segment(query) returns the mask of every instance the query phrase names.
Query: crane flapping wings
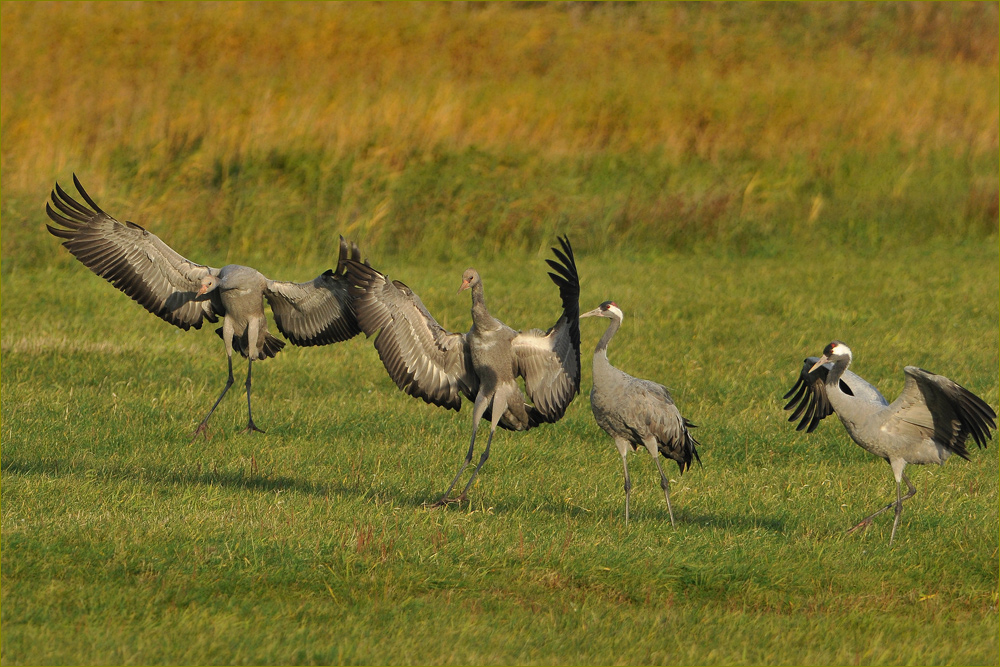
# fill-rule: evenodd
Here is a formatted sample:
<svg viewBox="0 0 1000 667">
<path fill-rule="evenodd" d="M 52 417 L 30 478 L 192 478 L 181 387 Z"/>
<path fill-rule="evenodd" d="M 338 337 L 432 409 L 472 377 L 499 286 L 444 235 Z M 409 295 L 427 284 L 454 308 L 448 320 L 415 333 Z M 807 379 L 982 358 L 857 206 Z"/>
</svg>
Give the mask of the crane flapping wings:
<svg viewBox="0 0 1000 667">
<path fill-rule="evenodd" d="M 785 410 L 794 410 L 788 421 L 793 422 L 802 418 L 795 430 L 812 433 L 820 421 L 834 412 L 826 393 L 826 381 L 832 364 L 828 363 L 810 371 L 819 359 L 818 357 L 808 357 L 804 361 L 798 378 L 793 386 L 782 398 L 791 400 L 784 406 Z M 884 405 L 889 404 L 879 391 L 859 376 L 848 370 L 841 377 L 840 388 L 844 393 Z"/>
<path fill-rule="evenodd" d="M 347 242 L 341 235 L 339 259 L 336 270 L 328 270 L 312 281 L 300 283 L 269 280 L 264 295 L 271 307 L 277 328 L 293 344 L 299 346 L 324 345 L 347 340 L 361 332 L 352 305 L 347 276 L 347 261 L 361 262 L 361 254 L 356 244 Z"/>
<path fill-rule="evenodd" d="M 559 261 L 545 260 L 554 271 L 548 274 L 559 288 L 564 312 L 555 324 L 546 333 L 536 328 L 517 334 L 512 343 L 517 360 L 517 373 L 524 378 L 526 394 L 534 406 L 528 409 L 531 427 L 541 423 L 553 423 L 562 417 L 573 398 L 579 391 L 581 373 L 580 364 L 580 351 L 579 304 L 580 285 L 574 256 L 567 237 L 558 238 L 562 249 L 551 248 Z"/>
<path fill-rule="evenodd" d="M 222 312 L 221 303 L 211 295 L 197 296 L 201 279 L 208 275 L 218 275 L 220 270 L 191 262 L 169 247 L 154 234 L 131 222 L 121 223 L 104 212 L 87 193 L 74 173 L 73 179 L 76 188 L 89 207 L 71 197 L 57 184 L 51 195 L 51 204 L 46 203 L 46 211 L 50 219 L 62 227 L 45 226 L 50 233 L 65 240 L 62 244 L 86 266 L 144 307 L 147 311 L 182 329 L 201 328 L 204 319 L 214 323 Z"/>
<path fill-rule="evenodd" d="M 970 434 L 979 447 L 985 448 L 991 436 L 990 429 L 996 430 L 996 415 L 989 405 L 960 385 L 946 377 L 934 374 L 914 366 L 905 366 L 904 371 L 906 379 L 902 392 L 888 408 L 890 415 L 882 428 L 891 433 L 917 432 L 965 459 L 969 458 L 965 444 Z"/>
<path fill-rule="evenodd" d="M 374 345 L 389 375 L 400 389 L 428 403 L 458 411 L 461 407 L 463 395 L 473 401 L 479 388 L 478 378 L 474 372 L 465 334 L 448 332 L 435 320 L 412 290 L 399 281 L 391 281 L 377 270 L 354 261 L 347 261 L 346 265 L 359 326 L 368 337 L 377 332 Z"/>
</svg>

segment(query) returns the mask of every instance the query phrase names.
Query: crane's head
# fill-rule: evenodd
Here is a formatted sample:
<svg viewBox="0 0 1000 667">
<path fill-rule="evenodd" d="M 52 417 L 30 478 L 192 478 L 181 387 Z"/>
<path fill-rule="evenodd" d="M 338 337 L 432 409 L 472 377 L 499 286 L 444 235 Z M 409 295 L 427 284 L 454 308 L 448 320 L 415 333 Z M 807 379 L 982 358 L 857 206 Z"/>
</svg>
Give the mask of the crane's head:
<svg viewBox="0 0 1000 667">
<path fill-rule="evenodd" d="M 197 293 L 198 296 L 205 294 L 208 292 L 217 288 L 219 283 L 218 277 L 210 274 L 202 278 L 201 281 L 200 287 Z"/>
<path fill-rule="evenodd" d="M 616 319 L 620 322 L 624 317 L 622 312 L 615 302 L 611 301 L 606 301 L 596 308 L 580 315 L 580 319 L 587 317 L 603 317 L 611 319 Z"/>
<path fill-rule="evenodd" d="M 459 293 L 464 290 L 477 286 L 481 281 L 480 276 L 476 270 L 472 268 L 468 268 L 463 274 L 463 278 Z"/>
<path fill-rule="evenodd" d="M 822 357 L 816 362 L 810 370 L 810 372 L 828 362 L 837 362 L 846 360 L 849 364 L 852 358 L 852 353 L 850 349 L 845 343 L 835 340 L 830 343 L 824 348 Z"/>
</svg>

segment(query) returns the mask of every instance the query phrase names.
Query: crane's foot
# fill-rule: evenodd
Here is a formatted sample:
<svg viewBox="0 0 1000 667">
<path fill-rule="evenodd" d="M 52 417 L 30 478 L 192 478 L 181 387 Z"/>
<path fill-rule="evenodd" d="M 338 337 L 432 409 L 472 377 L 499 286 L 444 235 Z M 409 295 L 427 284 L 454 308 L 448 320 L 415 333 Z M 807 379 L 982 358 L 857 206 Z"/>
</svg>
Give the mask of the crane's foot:
<svg viewBox="0 0 1000 667">
<path fill-rule="evenodd" d="M 456 498 L 443 497 L 436 502 L 426 506 L 432 508 L 444 507 L 453 504 L 459 504 L 468 498 L 463 494 Z"/>
<path fill-rule="evenodd" d="M 265 432 L 264 430 L 260 429 L 254 424 L 252 420 L 248 424 L 246 428 L 239 433 L 244 434 L 248 434 L 256 432 L 264 434 Z"/>
<path fill-rule="evenodd" d="M 866 528 L 872 523 L 873 517 L 867 517 L 860 522 L 856 525 L 847 531 L 848 534 L 852 533 L 857 530 L 861 529 Z"/>
<path fill-rule="evenodd" d="M 196 429 L 193 433 L 191 437 L 191 443 L 201 434 L 207 442 L 209 437 L 208 430 L 206 422 L 202 422 Z"/>
</svg>

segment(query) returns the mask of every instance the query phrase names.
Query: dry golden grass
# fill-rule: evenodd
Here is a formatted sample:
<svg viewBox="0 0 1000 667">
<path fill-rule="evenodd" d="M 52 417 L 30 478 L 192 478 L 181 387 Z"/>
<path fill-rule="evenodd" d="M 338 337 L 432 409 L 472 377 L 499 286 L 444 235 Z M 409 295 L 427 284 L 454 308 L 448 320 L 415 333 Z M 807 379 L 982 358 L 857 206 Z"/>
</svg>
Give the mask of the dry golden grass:
<svg viewBox="0 0 1000 667">
<path fill-rule="evenodd" d="M 694 226 L 712 243 L 726 243 L 748 226 L 772 235 L 777 213 L 810 224 L 825 208 L 838 178 L 854 191 L 859 172 L 891 173 L 876 195 L 899 199 L 909 180 L 918 183 L 940 171 L 970 171 L 955 187 L 966 191 L 941 207 L 972 209 L 962 220 L 934 224 L 995 230 L 998 135 L 997 5 L 993 3 L 643 4 L 638 5 L 425 3 L 6 3 L 2 4 L 2 182 L 9 223 L 25 215 L 14 198 L 31 199 L 34 212 L 54 180 L 79 171 L 91 188 L 138 221 L 182 220 L 216 226 L 252 209 L 271 224 L 286 225 L 273 209 L 302 207 L 287 216 L 311 221 L 295 228 L 289 262 L 308 255 L 321 218 L 387 251 L 400 233 L 401 202 L 421 195 L 396 189 L 395 178 L 468 151 L 484 151 L 492 159 L 469 167 L 495 177 L 478 204 L 464 201 L 457 206 L 474 216 L 494 216 L 490 230 L 521 245 L 545 241 L 566 209 L 571 223 L 605 217 L 591 233 L 629 232 L 635 218 L 670 218 L 676 210 L 699 209 L 685 220 L 656 223 L 672 238 Z M 195 241 L 236 255 L 260 240 L 238 231 L 226 245 L 205 231 L 159 226 L 174 242 Z M 590 159 L 616 174 L 635 171 L 635 161 L 660 165 L 637 182 L 590 183 Z M 281 179 L 299 168 L 295 194 L 280 190 Z M 498 179 L 511 190 L 499 205 L 489 197 Z M 550 186 L 550 174 L 565 164 L 563 185 Z M 889 156 L 898 170 L 872 164 L 873 156 Z M 231 183 L 261 164 L 254 183 Z M 277 188 L 241 201 L 233 192 Z M 421 188 L 440 187 L 441 177 L 433 171 Z M 690 164 L 704 165 L 700 173 L 688 174 Z M 531 232 L 518 233 L 529 217 Z"/>
</svg>

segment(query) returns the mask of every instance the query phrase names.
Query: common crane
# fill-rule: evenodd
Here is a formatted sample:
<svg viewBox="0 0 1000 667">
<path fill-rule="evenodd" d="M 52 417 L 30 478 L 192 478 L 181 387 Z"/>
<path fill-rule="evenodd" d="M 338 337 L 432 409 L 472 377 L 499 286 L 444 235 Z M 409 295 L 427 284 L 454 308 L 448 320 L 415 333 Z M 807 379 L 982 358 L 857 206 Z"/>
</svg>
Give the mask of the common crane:
<svg viewBox="0 0 1000 667">
<path fill-rule="evenodd" d="M 666 387 L 651 381 L 636 378 L 612 366 L 607 357 L 607 346 L 620 327 L 624 316 L 622 311 L 613 301 L 606 301 L 597 308 L 581 315 L 581 317 L 602 317 L 612 320 L 596 347 L 593 359 L 593 387 L 591 393 L 591 404 L 595 420 L 612 438 L 621 457 L 624 470 L 625 510 L 626 525 L 629 519 L 629 503 L 631 483 L 627 465 L 627 453 L 644 446 L 655 462 L 660 475 L 660 484 L 665 497 L 672 526 L 675 525 L 669 493 L 669 481 L 662 469 L 658 455 L 677 461 L 681 474 L 690 467 L 694 459 L 701 463 L 696 447 L 698 443 L 689 430 L 695 426 L 681 415 Z"/>
<path fill-rule="evenodd" d="M 244 432 L 263 432 L 253 422 L 250 400 L 252 362 L 276 356 L 285 343 L 269 333 L 262 300 L 270 304 L 278 330 L 296 346 L 324 345 L 346 340 L 361 332 L 351 307 L 343 264 L 349 259 L 360 260 L 360 250 L 340 237 L 340 256 L 336 271 L 330 269 L 307 283 L 272 281 L 251 267 L 230 264 L 218 269 L 198 264 L 179 255 L 154 234 L 132 222 L 121 223 L 99 208 L 74 174 L 74 183 L 87 206 L 71 197 L 57 183 L 46 206 L 47 215 L 60 227 L 46 226 L 79 261 L 155 315 L 184 330 L 200 329 L 204 320 L 215 323 L 222 315 L 224 325 L 216 330 L 224 342 L 228 361 L 228 379 L 222 392 L 192 436 L 206 433 L 208 420 L 234 382 L 232 360 L 234 349 L 248 359 L 246 383 L 249 422 Z"/>
<path fill-rule="evenodd" d="M 890 540 L 892 544 L 901 517 L 902 503 L 915 495 L 917 489 L 903 472 L 907 464 L 942 464 L 953 454 L 969 459 L 966 442 L 970 435 L 979 447 L 985 448 L 996 427 L 996 413 L 983 400 L 952 380 L 913 366 L 904 367 L 905 385 L 899 397 L 890 404 L 875 387 L 848 370 L 853 354 L 845 343 L 835 340 L 826 346 L 821 357 L 810 357 L 805 360 L 796 383 L 784 397 L 792 399 L 785 406 L 786 410 L 794 410 L 788 421 L 800 420 L 796 430 L 812 432 L 824 418 L 835 412 L 854 441 L 864 449 L 886 460 L 891 467 L 897 486 L 896 500 L 863 519 L 847 532 L 868 526 L 876 516 L 895 507 L 895 515 Z M 906 482 L 908 493 L 904 496 L 901 491 L 901 482 Z"/>
<path fill-rule="evenodd" d="M 352 260 L 346 263 L 359 324 L 368 337 L 379 332 L 373 343 L 388 373 L 400 389 L 431 404 L 459 411 L 463 396 L 474 402 L 471 440 L 465 459 L 450 486 L 435 506 L 465 500 L 473 480 L 489 456 L 491 442 L 497 427 L 518 431 L 559 420 L 580 388 L 579 280 L 573 254 L 568 238 L 559 238 L 561 249 L 551 248 L 559 261 L 545 260 L 553 270 L 549 276 L 558 287 L 564 312 L 548 331 L 532 329 L 519 333 L 491 315 L 486 307 L 482 280 L 476 269 L 465 270 L 459 292 L 472 289 L 472 326 L 467 333 L 452 333 L 442 328 L 411 289 L 399 281 L 391 281 L 377 270 Z M 458 499 L 448 498 L 472 458 L 479 421 L 485 417 L 491 424 L 486 448 Z M 524 394 L 517 382 L 518 376 L 524 379 Z"/>
</svg>

